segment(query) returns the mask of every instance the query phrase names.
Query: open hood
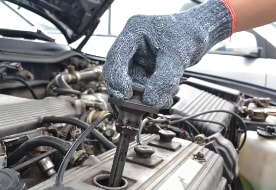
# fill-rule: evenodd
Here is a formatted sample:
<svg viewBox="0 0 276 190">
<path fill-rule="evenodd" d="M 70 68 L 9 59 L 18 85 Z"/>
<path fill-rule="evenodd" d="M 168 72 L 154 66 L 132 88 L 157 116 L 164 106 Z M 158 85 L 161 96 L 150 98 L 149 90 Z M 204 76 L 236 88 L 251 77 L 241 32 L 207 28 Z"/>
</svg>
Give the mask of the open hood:
<svg viewBox="0 0 276 190">
<path fill-rule="evenodd" d="M 52 22 L 56 27 L 60 29 L 69 44 L 77 40 L 84 35 L 88 36 L 92 34 L 99 23 L 99 19 L 102 15 L 109 7 L 114 0 L 6 0 L 16 4 L 30 10 Z"/>
</svg>

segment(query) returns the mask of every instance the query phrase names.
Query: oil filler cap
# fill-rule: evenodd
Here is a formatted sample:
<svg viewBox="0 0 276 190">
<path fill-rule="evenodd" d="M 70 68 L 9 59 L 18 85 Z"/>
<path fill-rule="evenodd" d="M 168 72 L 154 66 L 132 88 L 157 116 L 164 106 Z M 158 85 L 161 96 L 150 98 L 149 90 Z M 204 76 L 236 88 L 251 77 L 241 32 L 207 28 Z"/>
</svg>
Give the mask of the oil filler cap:
<svg viewBox="0 0 276 190">
<path fill-rule="evenodd" d="M 276 138 L 276 127 L 274 126 L 267 126 L 264 128 L 258 127 L 257 130 L 257 134 L 265 138 L 269 138 L 272 139 Z"/>
<path fill-rule="evenodd" d="M 1 190 L 26 190 L 26 186 L 25 183 L 21 182 L 20 179 L 20 174 L 14 170 L 7 168 L 0 170 L 0 184 Z"/>
</svg>

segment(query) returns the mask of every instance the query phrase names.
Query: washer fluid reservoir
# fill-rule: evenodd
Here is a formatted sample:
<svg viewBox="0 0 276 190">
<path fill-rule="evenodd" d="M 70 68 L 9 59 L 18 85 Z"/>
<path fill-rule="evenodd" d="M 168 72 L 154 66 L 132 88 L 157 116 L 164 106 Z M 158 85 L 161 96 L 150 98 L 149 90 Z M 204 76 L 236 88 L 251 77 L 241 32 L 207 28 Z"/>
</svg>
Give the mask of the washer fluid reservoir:
<svg viewBox="0 0 276 190">
<path fill-rule="evenodd" d="M 239 157 L 239 166 L 240 170 L 239 174 L 244 190 L 276 190 L 276 135 L 275 130 L 276 132 L 276 127 L 268 126 L 264 129 L 259 129 L 256 131 L 247 131 L 247 136 L 246 141 L 243 147 L 240 152 Z"/>
</svg>

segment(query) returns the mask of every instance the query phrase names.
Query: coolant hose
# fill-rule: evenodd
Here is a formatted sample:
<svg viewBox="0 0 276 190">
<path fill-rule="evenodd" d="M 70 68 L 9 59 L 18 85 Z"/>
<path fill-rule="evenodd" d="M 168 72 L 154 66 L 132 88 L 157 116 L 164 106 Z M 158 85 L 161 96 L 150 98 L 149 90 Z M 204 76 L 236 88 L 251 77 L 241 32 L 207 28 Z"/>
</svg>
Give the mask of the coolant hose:
<svg viewBox="0 0 276 190">
<path fill-rule="evenodd" d="M 68 93 L 77 94 L 77 95 L 81 94 L 81 92 L 77 90 L 72 89 L 70 85 L 66 82 L 69 80 L 67 74 L 61 74 L 57 75 L 54 79 L 53 82 L 57 87 L 56 91 L 59 93 Z M 60 90 L 57 89 L 62 89 Z M 71 76 L 70 74 L 69 76 Z"/>
<path fill-rule="evenodd" d="M 61 154 L 65 155 L 66 153 L 69 149 L 71 145 L 70 143 L 58 138 L 50 136 L 39 136 L 30 139 L 21 144 L 16 150 L 9 155 L 7 159 L 8 165 L 9 166 L 13 165 L 14 164 L 20 159 L 24 156 L 30 151 L 40 146 L 48 146 L 57 149 Z"/>
<path fill-rule="evenodd" d="M 53 80 L 53 84 L 57 87 L 56 90 L 57 92 L 62 93 L 70 93 L 79 95 L 81 92 L 77 90 L 72 89 L 70 85 L 68 84 L 73 83 L 79 81 L 102 81 L 103 79 L 101 74 L 102 73 L 96 70 L 91 70 L 89 71 L 80 72 L 64 73 L 58 74 Z M 62 90 L 57 90 L 60 89 Z"/>
<path fill-rule="evenodd" d="M 74 125 L 82 129 L 82 130 L 86 130 L 90 125 L 80 120 L 74 118 L 60 117 L 51 116 L 49 117 L 43 117 L 42 120 L 43 122 L 52 123 L 65 123 Z M 94 130 L 91 131 L 92 136 L 102 143 L 106 149 L 110 150 L 111 149 L 116 148 L 116 146 L 101 133 L 94 129 Z"/>
</svg>

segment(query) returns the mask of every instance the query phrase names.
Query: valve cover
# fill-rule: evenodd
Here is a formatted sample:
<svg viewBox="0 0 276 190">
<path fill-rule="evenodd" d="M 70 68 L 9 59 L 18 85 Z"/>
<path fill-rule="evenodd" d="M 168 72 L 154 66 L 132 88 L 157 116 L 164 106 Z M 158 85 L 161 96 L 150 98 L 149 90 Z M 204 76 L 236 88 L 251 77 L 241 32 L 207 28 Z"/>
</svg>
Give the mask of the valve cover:
<svg viewBox="0 0 276 190">
<path fill-rule="evenodd" d="M 123 184 L 121 188 L 119 187 L 115 189 L 138 189 L 149 190 L 156 189 L 160 190 L 175 189 L 204 190 L 208 189 L 217 190 L 221 190 L 225 189 L 226 183 L 226 179 L 222 177 L 223 173 L 223 159 L 217 154 L 203 147 L 189 141 L 177 138 L 173 138 L 171 142 L 161 142 L 158 135 L 142 135 L 143 145 L 154 147 L 155 153 L 147 158 L 138 156 L 134 151 L 135 143 L 131 143 L 129 147 L 127 159 L 124 170 L 123 177 L 127 184 Z M 99 185 L 92 181 L 98 176 L 109 175 L 111 170 L 115 148 L 98 156 L 90 159 L 93 161 L 80 167 L 71 169 L 65 173 L 64 184 L 65 187 L 70 187 L 74 189 L 88 190 L 95 189 L 114 189 L 106 185 L 104 181 Z M 31 190 L 41 190 L 53 186 L 55 177 L 29 189 Z"/>
</svg>

